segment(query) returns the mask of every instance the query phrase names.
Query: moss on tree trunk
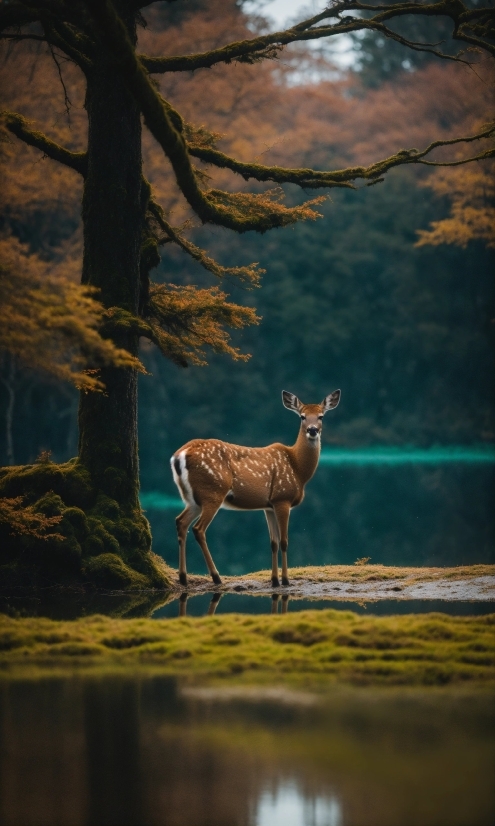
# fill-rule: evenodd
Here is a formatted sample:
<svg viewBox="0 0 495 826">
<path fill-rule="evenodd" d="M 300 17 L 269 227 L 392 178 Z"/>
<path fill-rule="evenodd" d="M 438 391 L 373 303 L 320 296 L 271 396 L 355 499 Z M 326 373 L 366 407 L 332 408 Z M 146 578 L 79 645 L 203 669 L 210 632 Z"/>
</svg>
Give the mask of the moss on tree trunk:
<svg viewBox="0 0 495 826">
<path fill-rule="evenodd" d="M 148 523 L 140 508 L 137 432 L 137 373 L 130 369 L 106 367 L 100 373 L 106 388 L 105 393 L 81 393 L 79 412 L 79 458 L 61 466 L 48 461 L 21 468 L 5 468 L 0 471 L 0 495 L 8 497 L 23 496 L 25 502 L 48 516 L 62 516 L 62 521 L 52 530 L 62 535 L 64 539 L 41 539 L 31 536 L 3 536 L 4 551 L 0 553 L 0 572 L 4 583 L 37 584 L 41 582 L 80 581 L 103 587 L 166 587 L 169 582 L 166 568 L 151 551 L 151 536 Z M 82 282 L 99 289 L 98 297 L 107 308 L 121 308 L 136 316 L 140 297 L 140 254 L 145 205 L 142 201 L 141 119 L 139 109 L 115 68 L 103 54 L 87 76 L 86 106 L 89 125 L 87 168 L 83 200 L 84 250 Z M 134 332 L 120 330 L 111 334 L 117 345 L 137 355 L 138 339 Z M 135 39 L 134 23 L 128 22 L 131 35 Z"/>
</svg>

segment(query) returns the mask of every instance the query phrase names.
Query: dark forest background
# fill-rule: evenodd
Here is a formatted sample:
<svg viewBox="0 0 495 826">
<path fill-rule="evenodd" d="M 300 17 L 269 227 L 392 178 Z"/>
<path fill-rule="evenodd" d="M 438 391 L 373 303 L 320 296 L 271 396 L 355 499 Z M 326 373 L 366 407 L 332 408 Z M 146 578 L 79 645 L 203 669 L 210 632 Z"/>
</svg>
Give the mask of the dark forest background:
<svg viewBox="0 0 495 826">
<path fill-rule="evenodd" d="M 222 230 L 196 229 L 191 237 L 229 267 L 258 260 L 266 272 L 261 289 L 251 293 L 228 284 L 233 300 L 255 306 L 263 321 L 236 337 L 236 344 L 253 357 L 246 363 L 212 355 L 208 367 L 177 368 L 149 347 L 142 354 L 150 375 L 140 378 L 140 454 L 142 490 L 176 495 L 168 467 L 171 453 L 190 438 L 211 437 L 251 445 L 294 441 L 299 423 L 281 404 L 281 389 L 293 391 L 305 402 L 316 402 L 340 386 L 343 401 L 325 420 L 323 446 L 414 446 L 494 444 L 495 438 L 494 405 L 495 381 L 493 252 L 477 241 L 464 248 L 444 245 L 415 247 L 418 231 L 449 215 L 450 200 L 432 194 L 426 173 L 405 169 L 390 173 L 384 183 L 358 192 L 332 191 L 320 220 L 260 236 L 250 233 L 238 238 Z M 350 74 L 329 79 L 330 63 L 322 83 L 294 84 L 294 72 L 309 60 L 294 50 L 284 67 L 268 67 L 259 81 L 253 79 L 258 67 L 240 67 L 231 85 L 232 101 L 225 93 L 222 71 L 211 71 L 210 98 L 200 100 L 193 79 L 169 82 L 168 97 L 189 95 L 191 109 L 216 129 L 230 122 L 256 124 L 273 114 L 276 132 L 261 135 L 259 147 L 248 125 L 244 137 L 250 151 L 263 151 L 263 140 L 279 156 L 325 168 L 369 154 L 372 159 L 383 154 L 383 148 L 423 145 L 440 132 L 476 118 L 478 103 L 469 76 L 458 73 L 452 82 L 435 59 L 372 36 L 356 40 L 356 64 Z M 492 508 L 495 490 L 493 465 L 448 465 L 321 467 L 308 487 L 305 503 L 291 516 L 290 564 L 347 563 L 364 556 L 389 564 L 455 564 L 494 561 Z M 77 392 L 18 366 L 7 357 L 3 359 L 0 386 L 0 462 L 28 463 L 47 449 L 58 462 L 77 453 Z M 69 195 L 27 199 L 4 210 L 3 228 L 47 261 L 78 258 L 78 193 L 76 184 Z M 220 572 L 235 573 L 268 566 L 270 552 L 263 515 L 221 513 L 210 529 L 210 546 Z M 211 285 L 211 279 L 180 253 L 166 248 L 158 272 L 165 281 Z M 207 40 L 209 29 L 205 4 L 190 1 L 185 13 L 160 11 L 164 31 L 174 25 L 178 44 L 198 30 L 198 14 Z M 154 549 L 175 566 L 176 544 L 173 510 L 148 510 L 154 537 Z M 232 3 L 225 24 L 233 33 L 247 25 L 242 8 Z M 152 143 L 145 159 L 153 185 L 166 190 L 167 182 L 155 168 Z M 426 40 L 449 34 L 431 29 L 442 24 L 421 21 L 422 30 L 407 33 Z M 203 558 L 190 540 L 188 569 L 203 572 Z M 467 85 L 453 107 L 447 97 L 456 85 Z M 13 82 L 5 97 L 22 96 Z M 314 73 L 324 57 L 312 55 Z M 72 134 L 77 144 L 77 112 Z M 299 197 L 288 188 L 287 199 Z"/>
</svg>

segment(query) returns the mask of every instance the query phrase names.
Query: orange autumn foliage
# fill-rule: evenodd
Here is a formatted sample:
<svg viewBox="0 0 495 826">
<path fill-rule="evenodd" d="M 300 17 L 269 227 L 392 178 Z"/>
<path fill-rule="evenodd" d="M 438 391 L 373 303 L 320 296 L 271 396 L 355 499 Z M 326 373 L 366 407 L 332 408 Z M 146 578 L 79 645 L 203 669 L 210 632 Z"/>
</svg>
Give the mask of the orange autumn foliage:
<svg viewBox="0 0 495 826">
<path fill-rule="evenodd" d="M 102 304 L 95 299 L 95 290 L 75 283 L 65 273 L 62 265 L 58 269 L 35 254 L 29 254 L 27 248 L 13 238 L 0 240 L 0 349 L 13 355 L 26 367 L 44 372 L 60 380 L 68 381 L 83 390 L 104 390 L 95 368 L 87 371 L 87 365 L 111 364 L 143 370 L 139 361 L 125 350 L 116 347 L 110 339 L 103 338 L 97 331 L 104 318 L 105 310 Z"/>
<path fill-rule="evenodd" d="M 490 102 L 489 69 L 478 66 L 476 74 L 464 65 L 429 64 L 426 68 L 373 91 L 361 90 L 355 78 L 293 86 L 285 82 L 298 58 L 291 61 L 219 64 L 205 72 L 166 74 L 156 80 L 165 98 L 179 108 L 184 121 L 218 134 L 220 149 L 244 161 L 290 166 L 368 164 L 403 147 L 420 146 L 432 140 L 449 138 L 454 130 L 468 135 Z M 23 248 L 24 261 L 37 252 L 30 265 L 32 273 L 50 258 L 57 271 L 57 290 L 48 285 L 44 294 L 59 298 L 66 312 L 80 300 L 88 313 L 80 312 L 79 340 L 59 337 L 46 351 L 44 369 L 52 358 L 53 374 L 88 387 L 98 379 L 84 372 L 84 354 L 98 355 L 82 341 L 83 316 L 90 321 L 85 334 L 96 344 L 97 326 L 96 296 L 65 289 L 63 298 L 61 284 L 75 284 L 80 272 L 81 244 L 78 213 L 83 185 L 79 174 L 4 133 L 0 206 L 6 218 L 6 228 L 22 235 L 22 224 L 38 227 L 31 251 Z M 45 46 L 16 43 L 3 67 L 2 107 L 17 111 L 38 124 L 49 137 L 77 153 L 86 146 L 87 121 L 84 106 L 84 80 L 80 69 L 71 62 L 62 62 L 62 73 L 66 91 L 62 90 L 57 67 Z M 228 342 L 225 326 L 241 326 L 255 321 L 255 312 L 226 302 L 226 295 L 215 289 L 184 292 L 179 293 L 168 285 L 151 288 L 150 315 L 144 316 L 164 354 L 182 363 L 205 363 L 205 343 L 214 351 L 240 355 Z M 253 37 L 253 28 L 237 5 L 215 0 L 174 24 L 160 25 L 161 11 L 154 5 L 144 10 L 149 26 L 140 30 L 138 49 L 148 55 L 184 54 L 215 48 L 227 41 Z M 143 130 L 144 171 L 152 186 L 153 198 L 161 202 L 169 231 L 161 225 L 159 243 L 172 241 L 219 279 L 232 275 L 256 285 L 261 274 L 255 265 L 226 269 L 191 242 L 186 233 L 195 226 L 191 208 L 176 185 L 170 165 L 150 132 Z M 197 161 L 202 180 L 215 204 L 237 215 L 283 212 L 286 208 L 264 184 L 240 183 L 232 172 Z M 171 344 L 170 308 L 174 306 L 181 318 L 189 302 L 191 328 L 176 324 Z M 315 218 L 318 199 L 296 208 L 297 218 Z M 60 219 L 64 224 L 64 240 L 50 245 L 50 227 Z M 209 326 L 202 339 L 198 336 L 201 301 Z M 166 325 L 161 327 L 158 303 L 167 304 Z M 17 320 L 28 308 L 12 310 Z M 70 100 L 70 121 L 64 108 Z M 68 348 L 65 362 L 62 353 L 63 346 Z M 34 338 L 32 350 L 39 349 Z"/>
<path fill-rule="evenodd" d="M 451 203 L 451 215 L 445 219 L 431 223 L 431 229 L 418 231 L 419 239 L 415 246 L 451 244 L 465 248 L 470 241 L 478 240 L 484 242 L 488 247 L 495 248 L 495 178 L 493 166 L 478 166 L 460 167 L 452 169 L 441 169 L 431 176 L 425 184 L 438 196 L 447 196 Z"/>
<path fill-rule="evenodd" d="M 241 328 L 247 325 L 259 323 L 259 318 L 253 308 L 236 305 L 226 301 L 226 294 L 215 287 L 208 289 L 201 289 L 191 286 L 179 286 L 171 284 L 152 285 L 150 300 L 150 325 L 154 333 L 156 343 L 164 354 L 178 365 L 184 366 L 188 364 L 203 365 L 207 364 L 205 348 L 231 356 L 235 360 L 246 360 L 250 357 L 243 354 L 229 343 L 229 337 L 223 327 L 224 323 L 233 328 Z"/>
<path fill-rule="evenodd" d="M 10 498 L 0 497 L 0 525 L 6 525 L 8 532 L 12 535 L 33 537 L 37 539 L 63 539 L 62 535 L 52 532 L 56 525 L 61 522 L 63 516 L 48 516 L 36 511 L 32 505 L 24 505 L 24 496 Z"/>
</svg>

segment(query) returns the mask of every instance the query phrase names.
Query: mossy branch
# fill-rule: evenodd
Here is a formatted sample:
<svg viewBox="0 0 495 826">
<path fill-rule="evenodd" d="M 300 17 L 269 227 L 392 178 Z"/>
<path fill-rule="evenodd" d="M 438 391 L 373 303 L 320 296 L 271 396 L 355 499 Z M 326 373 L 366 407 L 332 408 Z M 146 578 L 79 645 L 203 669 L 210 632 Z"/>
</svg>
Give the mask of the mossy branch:
<svg viewBox="0 0 495 826">
<path fill-rule="evenodd" d="M 260 269 L 256 262 L 246 266 L 224 267 L 206 254 L 206 252 L 185 238 L 180 229 L 172 227 L 166 220 L 161 206 L 154 201 L 150 201 L 148 208 L 153 218 L 165 235 L 165 239 L 159 239 L 159 244 L 167 240 L 174 243 L 195 260 L 205 269 L 210 272 L 218 278 L 233 277 L 250 286 L 259 286 L 260 278 L 266 270 Z"/>
<path fill-rule="evenodd" d="M 183 135 L 180 130 L 182 121 L 174 117 L 172 107 L 161 97 L 137 58 L 124 26 L 109 0 L 85 0 L 100 28 L 103 39 L 119 66 L 141 108 L 146 124 L 170 161 L 179 187 L 189 204 L 203 222 L 221 225 L 239 232 L 253 231 L 264 232 L 269 229 L 288 225 L 307 218 L 315 218 L 319 216 L 313 208 L 321 199 L 293 208 L 283 206 L 278 195 L 275 199 L 270 192 L 259 195 L 244 193 L 227 193 L 216 190 L 202 190 L 197 172 L 192 165 Z"/>
<path fill-rule="evenodd" d="M 163 355 L 181 367 L 187 367 L 191 364 L 203 366 L 207 364 L 206 355 L 207 348 L 215 352 L 229 355 L 235 360 L 248 360 L 250 356 L 231 346 L 229 336 L 224 326 L 238 329 L 253 324 L 258 324 L 260 320 L 253 308 L 245 307 L 226 301 L 227 295 L 218 288 L 200 289 L 193 286 L 179 286 L 171 284 L 150 284 L 148 303 L 143 312 L 145 318 L 140 318 L 121 308 L 114 308 L 108 311 L 103 331 L 107 334 L 119 331 L 130 332 L 148 339 L 156 345 Z"/>
<path fill-rule="evenodd" d="M 445 162 L 427 161 L 423 159 L 436 148 L 491 138 L 495 133 L 495 124 L 489 124 L 477 134 L 453 139 L 435 141 L 422 150 L 413 149 L 401 150 L 389 157 L 367 167 L 361 166 L 325 172 L 304 168 L 287 168 L 251 163 L 244 163 L 223 153 L 216 149 L 214 140 L 220 136 L 212 135 L 209 143 L 205 140 L 203 128 L 200 135 L 201 143 L 195 144 L 195 132 L 188 126 L 190 137 L 188 144 L 188 152 L 204 162 L 222 168 L 226 168 L 242 176 L 245 180 L 254 179 L 261 182 L 272 181 L 278 183 L 292 183 L 304 188 L 322 188 L 343 187 L 354 188 L 353 180 L 364 179 L 374 182 L 392 168 L 406 164 L 418 163 L 435 166 L 453 166 L 465 164 L 475 160 L 487 159 L 494 156 L 495 149 L 490 148 L 470 158 Z"/>
<path fill-rule="evenodd" d="M 1 112 L 0 115 L 7 129 L 13 134 L 25 143 L 42 151 L 46 156 L 71 168 L 80 174 L 85 177 L 87 168 L 87 157 L 85 152 L 75 153 L 65 148 L 53 141 L 41 132 L 32 129 L 28 120 L 18 113 L 6 112 Z"/>
<path fill-rule="evenodd" d="M 193 286 L 178 286 L 171 284 L 152 284 L 150 290 L 150 298 L 147 310 L 147 318 L 154 335 L 153 339 L 163 354 L 179 366 L 186 367 L 190 364 L 197 365 L 207 365 L 206 349 L 231 356 L 235 360 L 247 360 L 251 357 L 230 344 L 230 337 L 224 327 L 239 328 L 259 323 L 259 318 L 253 308 L 240 306 L 227 301 L 227 295 L 216 287 L 208 289 L 199 289 Z"/>
<path fill-rule="evenodd" d="M 197 173 L 191 163 L 190 154 L 257 180 L 295 183 L 306 187 L 343 186 L 361 177 L 375 184 L 385 172 L 396 166 L 414 163 L 436 163 L 422 160 L 435 148 L 490 137 L 494 131 L 492 126 L 474 136 L 434 142 L 423 150 L 403 150 L 368 167 L 355 167 L 322 174 L 312 170 L 287 170 L 277 167 L 266 167 L 256 164 L 242 164 L 219 152 L 201 135 L 197 146 L 187 144 L 187 135 L 191 133 L 178 114 L 161 97 L 137 58 L 124 26 L 109 0 L 100 3 L 95 0 L 86 1 L 102 31 L 104 39 L 124 73 L 144 115 L 146 123 L 170 160 L 179 186 L 190 205 L 204 223 L 211 222 L 241 232 L 252 230 L 260 232 L 318 216 L 313 208 L 319 201 L 312 201 L 298 207 L 288 208 L 280 204 L 280 193 L 269 192 L 261 194 L 243 193 L 230 193 L 214 189 L 203 190 Z M 338 5 L 294 28 L 301 32 L 324 16 L 335 16 L 337 9 L 344 9 L 345 4 Z M 491 149 L 487 151 L 465 161 L 491 157 Z M 448 0 L 444 4 L 434 4 L 435 9 L 448 7 Z"/>
<path fill-rule="evenodd" d="M 210 68 L 218 63 L 253 62 L 263 59 L 273 59 L 289 43 L 314 40 L 364 30 L 376 30 L 412 49 L 435 53 L 439 58 L 461 61 L 461 58 L 446 54 L 433 48 L 429 45 L 409 41 L 384 26 L 385 21 L 413 14 L 432 16 L 446 16 L 454 21 L 454 38 L 472 44 L 474 35 L 466 30 L 476 24 L 479 36 L 475 38 L 476 45 L 492 54 L 495 48 L 492 44 L 494 11 L 490 8 L 477 9 L 475 18 L 460 0 L 446 0 L 442 2 L 429 4 L 413 3 L 401 3 L 389 5 L 371 5 L 348 0 L 331 5 L 318 14 L 286 30 L 271 33 L 247 40 L 239 41 L 205 52 L 179 56 L 161 57 L 140 56 L 141 63 L 149 72 L 156 73 L 192 71 L 202 68 Z M 372 12 L 372 17 L 350 16 L 349 12 L 368 12 Z M 338 22 L 318 25 L 333 19 Z"/>
</svg>

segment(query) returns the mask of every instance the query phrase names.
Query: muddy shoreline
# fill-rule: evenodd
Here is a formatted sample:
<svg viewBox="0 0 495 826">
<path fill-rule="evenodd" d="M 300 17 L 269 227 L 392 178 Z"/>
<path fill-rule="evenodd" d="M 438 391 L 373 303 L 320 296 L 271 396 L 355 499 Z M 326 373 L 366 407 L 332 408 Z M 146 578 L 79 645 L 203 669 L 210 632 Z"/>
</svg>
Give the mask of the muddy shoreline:
<svg viewBox="0 0 495 826">
<path fill-rule="evenodd" d="M 222 577 L 222 586 L 214 585 L 209 578 L 195 575 L 189 577 L 187 590 L 178 584 L 173 589 L 177 594 L 184 593 L 190 595 L 211 592 L 222 594 L 231 593 L 243 593 L 255 595 L 288 594 L 292 598 L 341 600 L 345 601 L 362 599 L 369 601 L 389 599 L 406 600 L 495 601 L 495 566 L 481 565 L 452 568 L 398 568 L 369 565 L 365 566 L 328 566 L 292 569 L 289 587 L 272 588 L 269 570 L 242 576 Z"/>
</svg>

